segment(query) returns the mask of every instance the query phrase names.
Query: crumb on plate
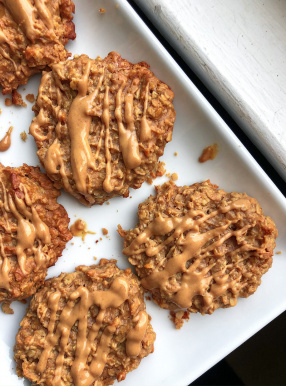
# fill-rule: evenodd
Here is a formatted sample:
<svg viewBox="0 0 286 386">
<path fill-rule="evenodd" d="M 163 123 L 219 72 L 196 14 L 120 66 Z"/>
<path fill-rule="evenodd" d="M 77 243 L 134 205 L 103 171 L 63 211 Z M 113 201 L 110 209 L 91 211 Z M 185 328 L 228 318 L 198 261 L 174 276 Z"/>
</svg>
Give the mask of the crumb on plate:
<svg viewBox="0 0 286 386">
<path fill-rule="evenodd" d="M 27 138 L 27 133 L 24 131 L 20 133 L 20 138 L 21 136 L 22 141 L 26 142 Z"/>
<path fill-rule="evenodd" d="M 26 98 L 30 103 L 34 103 L 35 102 L 35 98 L 34 94 L 28 94 L 27 93 Z"/>
<path fill-rule="evenodd" d="M 206 162 L 206 161 L 215 159 L 218 153 L 219 149 L 218 145 L 219 144 L 215 143 L 214 144 L 207 147 L 203 149 L 201 156 L 199 158 L 199 162 L 202 163 Z"/>
</svg>

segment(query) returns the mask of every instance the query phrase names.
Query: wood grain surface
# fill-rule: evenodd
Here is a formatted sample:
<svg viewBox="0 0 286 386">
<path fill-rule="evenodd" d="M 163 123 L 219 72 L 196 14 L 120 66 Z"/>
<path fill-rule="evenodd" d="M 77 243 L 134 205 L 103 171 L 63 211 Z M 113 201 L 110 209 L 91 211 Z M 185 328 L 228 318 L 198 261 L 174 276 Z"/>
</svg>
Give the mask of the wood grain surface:
<svg viewBox="0 0 286 386">
<path fill-rule="evenodd" d="M 285 70 L 286 62 L 286 0 L 242 0 L 238 1 L 220 0 L 137 0 L 137 3 L 161 32 L 231 114 L 251 139 L 260 149 L 282 176 L 286 180 L 286 74 Z"/>
</svg>

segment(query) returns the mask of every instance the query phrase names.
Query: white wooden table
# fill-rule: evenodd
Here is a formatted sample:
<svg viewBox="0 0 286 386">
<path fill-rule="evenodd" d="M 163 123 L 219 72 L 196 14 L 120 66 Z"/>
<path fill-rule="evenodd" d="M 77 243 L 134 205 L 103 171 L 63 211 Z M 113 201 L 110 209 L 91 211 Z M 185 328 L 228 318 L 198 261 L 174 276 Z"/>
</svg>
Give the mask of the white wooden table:
<svg viewBox="0 0 286 386">
<path fill-rule="evenodd" d="M 240 0 L 236 1 L 224 0 L 137 0 L 136 2 L 168 41 L 175 47 L 177 51 L 223 105 L 286 181 L 286 0 Z"/>
</svg>

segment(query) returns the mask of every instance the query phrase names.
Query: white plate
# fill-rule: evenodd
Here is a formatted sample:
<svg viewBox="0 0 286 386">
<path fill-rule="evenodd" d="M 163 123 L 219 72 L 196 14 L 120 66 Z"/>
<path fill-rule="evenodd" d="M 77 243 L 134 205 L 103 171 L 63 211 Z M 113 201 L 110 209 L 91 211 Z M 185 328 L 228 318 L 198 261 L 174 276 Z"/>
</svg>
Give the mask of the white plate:
<svg viewBox="0 0 286 386">
<path fill-rule="evenodd" d="M 123 384 L 127 386 L 186 386 L 278 315 L 286 309 L 286 260 L 284 255 L 286 251 L 286 238 L 283 234 L 286 218 L 286 200 L 249 154 L 243 146 L 151 33 L 125 0 L 77 0 L 75 21 L 77 36 L 76 42 L 71 42 L 68 47 L 73 54 L 87 53 L 90 57 L 105 56 L 114 49 L 131 62 L 147 61 L 156 75 L 171 86 L 175 94 L 175 106 L 177 115 L 172 142 L 168 144 L 162 160 L 166 163 L 167 172 L 176 172 L 179 177 L 178 184 L 189 184 L 208 179 L 225 190 L 245 192 L 257 198 L 266 213 L 272 216 L 280 231 L 276 251 L 282 251 L 282 255 L 275 255 L 272 269 L 263 277 L 261 285 L 254 295 L 247 299 L 240 299 L 236 307 L 217 311 L 211 316 L 191 315 L 190 320 L 177 332 L 169 319 L 167 311 L 160 309 L 151 302 L 147 302 L 148 311 L 151 315 L 153 327 L 157 334 L 154 354 L 142 360 L 138 369 L 129 374 Z M 68 212 L 72 223 L 78 218 L 86 220 L 89 230 L 96 231 L 97 235 L 88 235 L 84 244 L 79 238 L 74 238 L 68 245 L 55 267 L 49 268 L 49 278 L 63 271 L 70 272 L 79 264 L 94 264 L 94 257 L 116 258 L 121 269 L 129 265 L 122 253 L 122 241 L 116 231 L 119 222 L 126 229 L 135 226 L 137 205 L 155 190 L 146 183 L 140 190 L 132 191 L 129 199 L 115 198 L 108 204 L 86 208 L 64 192 L 59 200 Z M 27 108 L 4 106 L 4 98 L 1 94 L 0 99 L 1 116 L 0 129 L 1 139 L 10 125 L 14 126 L 11 149 L 4 153 L 0 153 L 0 160 L 4 165 L 19 166 L 24 162 L 37 166 L 36 147 L 30 135 L 25 144 L 20 138 L 20 132 L 27 130 L 33 115 L 29 101 Z M 13 355 L 13 347 L 19 323 L 25 311 L 25 305 L 14 304 L 15 315 L 0 314 L 0 348 L 1 352 L 0 371 L 0 386 L 30 384 L 16 377 Z M 215 142 L 219 144 L 220 150 L 216 159 L 202 164 L 198 163 L 198 158 L 203 148 Z M 36 93 L 40 77 L 36 77 L 21 91 L 22 95 Z M 109 230 L 108 237 L 101 235 L 102 226 Z M 107 9 L 105 15 L 98 12 L 99 7 Z M 156 184 L 161 184 L 167 177 L 156 179 Z M 101 241 L 94 243 L 101 237 Z"/>
</svg>

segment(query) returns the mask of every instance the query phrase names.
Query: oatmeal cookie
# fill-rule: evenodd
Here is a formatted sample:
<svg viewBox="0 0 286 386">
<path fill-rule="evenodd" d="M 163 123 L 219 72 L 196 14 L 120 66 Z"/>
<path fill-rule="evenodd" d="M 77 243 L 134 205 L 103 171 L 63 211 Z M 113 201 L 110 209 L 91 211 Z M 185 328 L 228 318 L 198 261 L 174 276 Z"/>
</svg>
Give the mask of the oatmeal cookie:
<svg viewBox="0 0 286 386">
<path fill-rule="evenodd" d="M 0 0 L 0 84 L 3 89 L 3 94 L 15 93 L 19 85 L 26 84 L 28 80 L 32 75 L 45 69 L 53 64 L 66 59 L 70 55 L 64 48 L 65 44 L 71 39 L 75 39 L 76 35 L 74 29 L 73 19 L 74 5 L 71 0 Z M 15 104 L 17 104 L 19 98 L 13 98 Z"/>
<path fill-rule="evenodd" d="M 155 336 L 150 321 L 151 317 L 146 313 L 142 288 L 137 277 L 128 269 L 124 271 L 117 268 L 115 260 L 102 259 L 98 265 L 77 267 L 74 273 L 63 273 L 58 277 L 47 280 L 44 285 L 34 296 L 24 318 L 21 322 L 14 349 L 18 375 L 29 379 L 36 385 L 89 386 L 94 385 L 99 386 L 112 385 L 116 379 L 120 381 L 125 379 L 126 374 L 138 367 L 142 358 L 152 353 Z"/>
<path fill-rule="evenodd" d="M 48 175 L 58 188 L 63 188 L 75 196 L 85 205 L 101 204 L 115 196 L 128 196 L 130 187 L 137 189 L 148 178 L 157 176 L 158 158 L 163 154 L 166 143 L 171 140 L 175 114 L 172 102 L 174 94 L 167 85 L 159 81 L 149 69 L 147 63 L 132 64 L 113 51 L 104 59 L 91 60 L 85 54 L 53 66 L 52 71 L 44 74 L 40 85 L 38 97 L 34 110 L 36 115 L 30 127 L 30 132 L 36 141 L 39 158 Z"/>
<path fill-rule="evenodd" d="M 66 243 L 73 237 L 68 229 L 69 219 L 65 210 L 56 200 L 60 193 L 46 176 L 40 172 L 40 168 L 24 165 L 17 168 L 5 167 L 0 164 L 0 301 L 7 302 L 24 299 L 35 293 L 36 289 L 42 285 L 47 274 L 47 268 L 55 264 L 57 260 L 61 255 Z"/>
<path fill-rule="evenodd" d="M 130 263 L 134 265 L 144 288 L 151 292 L 154 300 L 160 307 L 170 309 L 177 329 L 183 324 L 182 318 L 186 318 L 190 312 L 195 313 L 210 314 L 220 307 L 224 308 L 236 305 L 237 297 L 247 297 L 255 292 L 261 281 L 261 277 L 271 267 L 275 239 L 278 234 L 274 223 L 270 217 L 264 216 L 261 208 L 255 199 L 240 193 L 228 193 L 207 181 L 189 186 L 178 187 L 172 181 L 156 187 L 157 195 L 149 197 L 144 203 L 140 204 L 138 212 L 139 222 L 135 228 L 124 232 L 119 226 L 119 232 L 124 238 L 124 254 L 128 256 Z"/>
</svg>

